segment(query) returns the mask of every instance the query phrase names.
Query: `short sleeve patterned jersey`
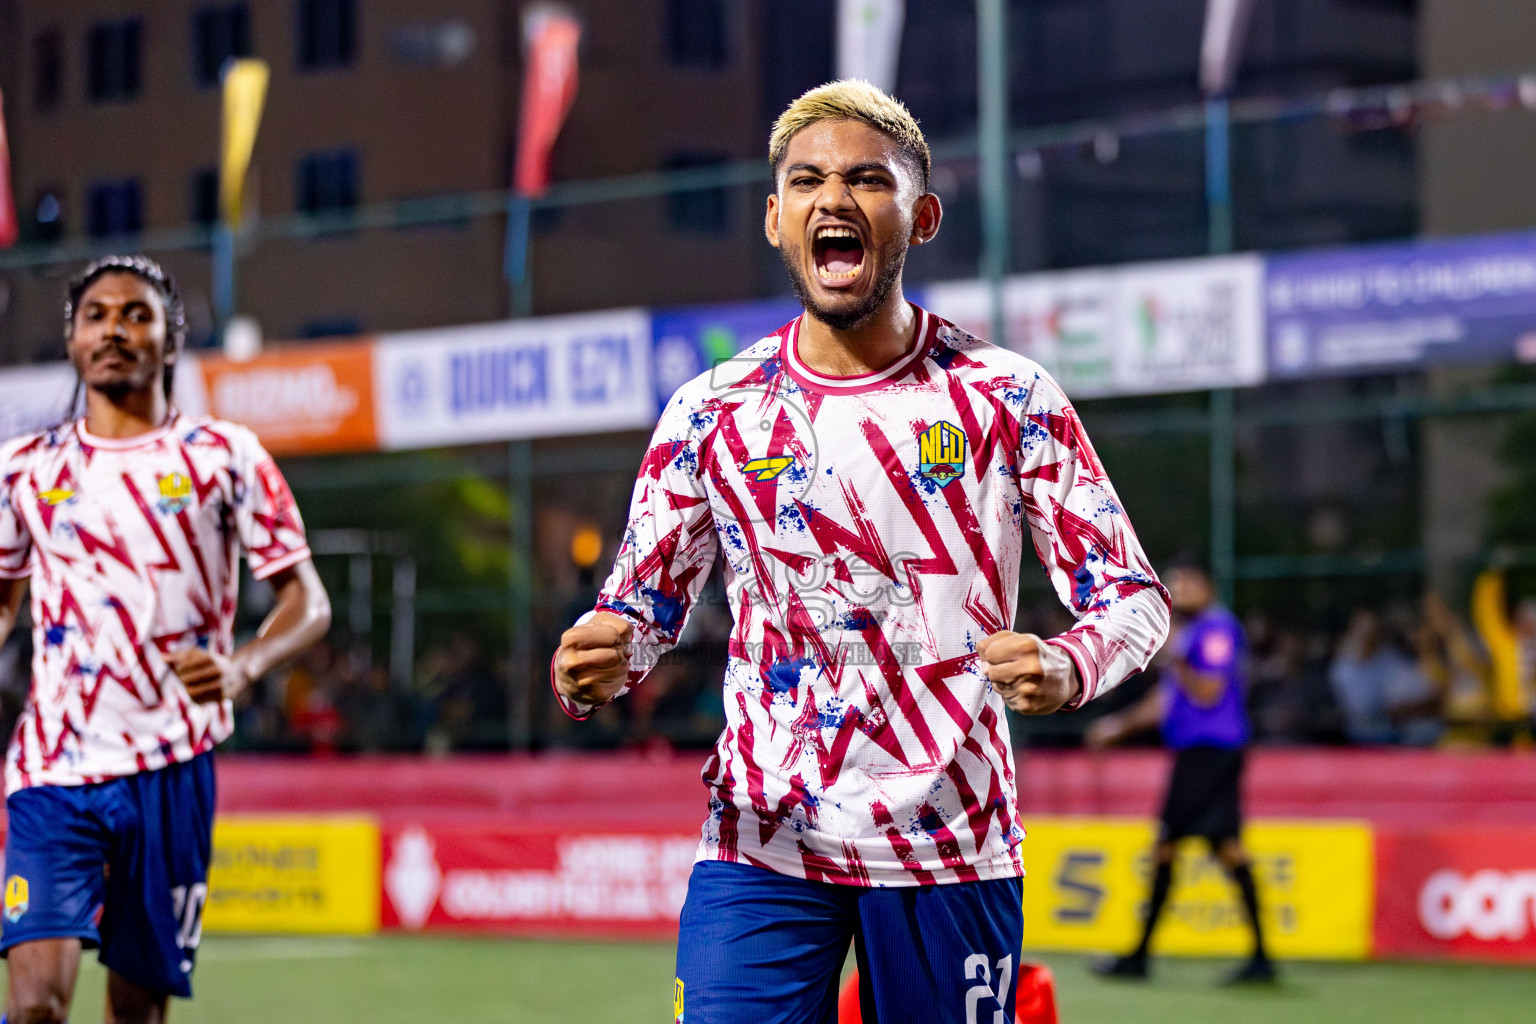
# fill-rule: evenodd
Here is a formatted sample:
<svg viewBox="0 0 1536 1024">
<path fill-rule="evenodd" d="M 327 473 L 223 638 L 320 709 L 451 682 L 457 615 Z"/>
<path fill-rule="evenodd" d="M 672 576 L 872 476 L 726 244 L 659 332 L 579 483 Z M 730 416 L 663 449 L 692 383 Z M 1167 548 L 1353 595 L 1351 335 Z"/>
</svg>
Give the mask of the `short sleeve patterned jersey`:
<svg viewBox="0 0 1536 1024">
<path fill-rule="evenodd" d="M 1014 772 L 1003 701 L 976 663 L 979 640 L 1014 626 L 1026 543 L 1078 624 L 1052 641 L 1074 660 L 1089 700 L 1145 666 L 1167 634 L 1168 602 L 1070 404 L 1053 380 L 1035 364 L 916 309 L 918 337 L 910 353 L 885 370 L 852 379 L 820 376 L 798 357 L 798 320 L 677 391 L 664 411 L 637 481 L 624 543 L 597 606 L 634 621 L 630 686 L 676 641 L 718 551 L 722 553 L 734 623 L 725 675 L 726 726 L 703 773 L 712 799 L 698 857 L 752 863 L 795 876 L 857 885 L 900 886 L 1021 875 Z M 591 709 L 565 702 L 578 717 Z"/>
<path fill-rule="evenodd" d="M 0 445 L 0 577 L 29 577 L 35 646 L 30 695 L 11 741 L 6 763 L 7 792 L 43 784 L 78 785 L 186 761 L 228 737 L 233 726 L 230 702 L 196 704 L 163 659 L 166 652 L 195 645 L 230 654 L 242 547 L 256 578 L 265 578 L 310 556 L 302 522 L 282 474 L 251 432 L 232 423 L 177 415 L 156 431 L 123 440 L 94 437 L 79 422 Z"/>
</svg>

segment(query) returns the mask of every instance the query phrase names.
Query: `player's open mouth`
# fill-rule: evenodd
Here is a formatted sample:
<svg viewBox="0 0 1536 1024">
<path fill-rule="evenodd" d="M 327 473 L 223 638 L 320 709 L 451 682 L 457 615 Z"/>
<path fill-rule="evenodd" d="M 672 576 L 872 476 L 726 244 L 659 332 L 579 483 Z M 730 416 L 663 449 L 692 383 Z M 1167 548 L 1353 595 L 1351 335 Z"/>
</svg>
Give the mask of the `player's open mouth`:
<svg viewBox="0 0 1536 1024">
<path fill-rule="evenodd" d="M 816 229 L 813 241 L 813 255 L 816 273 L 823 284 L 837 285 L 853 281 L 859 276 L 864 264 L 864 245 L 853 228 L 831 225 Z"/>
</svg>

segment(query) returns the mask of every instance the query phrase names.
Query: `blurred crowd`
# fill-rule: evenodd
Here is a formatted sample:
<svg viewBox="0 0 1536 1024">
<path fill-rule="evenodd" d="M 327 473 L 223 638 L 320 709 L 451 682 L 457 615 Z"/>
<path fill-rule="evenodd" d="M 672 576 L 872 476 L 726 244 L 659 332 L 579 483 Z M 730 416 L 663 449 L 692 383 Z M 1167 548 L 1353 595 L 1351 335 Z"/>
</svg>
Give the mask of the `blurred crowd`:
<svg viewBox="0 0 1536 1024">
<path fill-rule="evenodd" d="M 1449 745 L 1530 744 L 1532 707 L 1536 697 L 1536 599 L 1507 601 L 1503 574 L 1492 570 L 1479 577 L 1473 589 L 1469 616 L 1460 616 L 1439 594 L 1426 593 L 1416 607 L 1356 608 L 1342 634 L 1331 646 L 1325 638 L 1270 628 L 1261 615 L 1251 621 L 1254 661 L 1250 699 L 1259 736 L 1279 742 L 1338 739 L 1360 744 Z M 1316 714 L 1331 699 L 1331 721 Z"/>
<path fill-rule="evenodd" d="M 1261 610 L 1250 610 L 1244 619 L 1250 657 L 1248 703 L 1256 742 L 1275 745 L 1332 744 L 1431 746 L 1531 745 L 1531 708 L 1536 705 L 1536 599 L 1510 600 L 1502 573 L 1489 571 L 1477 579 L 1466 615 L 1432 592 L 1415 603 L 1355 608 L 1339 619 L 1342 628 L 1297 627 Z M 468 627 L 426 645 L 408 678 L 394 678 L 366 639 L 349 639 L 341 628 L 291 666 L 257 681 L 237 705 L 237 749 L 316 753 L 415 751 L 431 754 L 507 749 L 512 737 L 509 652 L 491 649 Z M 723 594 L 705 592 L 677 648 L 660 663 L 640 688 L 579 726 L 561 712 L 542 676 L 526 688 L 529 741 L 533 746 L 691 748 L 710 746 L 724 723 L 720 680 L 731 622 Z M 1013 721 L 1016 742 L 1026 745 L 1076 746 L 1089 719 L 1134 699 L 1156 682 L 1156 667 L 1078 714 Z M 0 651 L 0 716 L 7 731 L 25 698 L 30 654 L 29 629 L 18 629 Z M 1071 626 L 1061 606 L 1046 601 L 1022 617 L 1020 628 L 1050 634 Z M 545 657 L 559 641 L 554 624 L 536 639 Z"/>
</svg>

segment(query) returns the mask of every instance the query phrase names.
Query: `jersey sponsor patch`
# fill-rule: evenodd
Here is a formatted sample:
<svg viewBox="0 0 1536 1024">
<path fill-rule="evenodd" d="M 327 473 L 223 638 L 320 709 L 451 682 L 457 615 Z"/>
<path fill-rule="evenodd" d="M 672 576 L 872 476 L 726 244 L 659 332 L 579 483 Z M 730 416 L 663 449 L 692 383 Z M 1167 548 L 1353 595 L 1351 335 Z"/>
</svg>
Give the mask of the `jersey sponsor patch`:
<svg viewBox="0 0 1536 1024">
<path fill-rule="evenodd" d="M 674 1011 L 675 1017 L 674 1024 L 684 1024 L 684 984 L 680 978 L 675 978 L 674 1003 Z"/>
<path fill-rule="evenodd" d="M 75 493 L 73 488 L 54 488 L 38 493 L 39 502 L 49 507 L 55 507 L 74 499 Z"/>
<path fill-rule="evenodd" d="M 790 456 L 778 456 L 753 459 L 741 466 L 742 473 L 752 477 L 755 482 L 767 482 L 773 480 L 786 469 L 794 463 L 794 458 Z"/>
<path fill-rule="evenodd" d="M 15 923 L 29 910 L 29 884 L 26 878 L 20 875 L 12 875 L 7 880 L 5 890 L 4 911 L 6 920 Z"/>
<path fill-rule="evenodd" d="M 922 476 L 943 488 L 963 474 L 967 442 L 966 435 L 956 426 L 944 420 L 930 426 L 919 435 L 919 471 Z"/>
</svg>

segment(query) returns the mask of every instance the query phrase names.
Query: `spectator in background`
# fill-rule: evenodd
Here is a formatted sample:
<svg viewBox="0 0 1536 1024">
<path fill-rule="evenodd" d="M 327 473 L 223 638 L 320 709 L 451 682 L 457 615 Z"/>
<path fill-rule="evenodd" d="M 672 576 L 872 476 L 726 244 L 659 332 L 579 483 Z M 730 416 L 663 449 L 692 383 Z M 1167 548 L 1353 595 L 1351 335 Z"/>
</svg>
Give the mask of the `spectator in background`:
<svg viewBox="0 0 1536 1024">
<path fill-rule="evenodd" d="M 1525 744 L 1530 742 L 1531 715 L 1536 702 L 1536 602 L 1528 598 L 1518 603 L 1511 612 L 1506 591 L 1505 571 L 1496 565 L 1482 573 L 1474 584 L 1472 604 L 1473 622 L 1489 656 L 1490 703 L 1502 740 L 1517 739 Z"/>
<path fill-rule="evenodd" d="M 1437 741 L 1444 729 L 1440 714 L 1441 696 L 1413 658 L 1396 645 L 1386 623 L 1377 612 L 1364 608 L 1354 611 L 1330 667 L 1330 683 L 1343 714 L 1346 736 L 1355 743 L 1429 745 Z"/>
<path fill-rule="evenodd" d="M 1441 696 L 1441 712 L 1447 726 L 1446 741 L 1483 745 L 1489 742 L 1492 713 L 1489 663 L 1467 626 L 1438 594 L 1428 591 L 1421 602 L 1421 618 L 1413 636 L 1419 670 Z"/>
</svg>

